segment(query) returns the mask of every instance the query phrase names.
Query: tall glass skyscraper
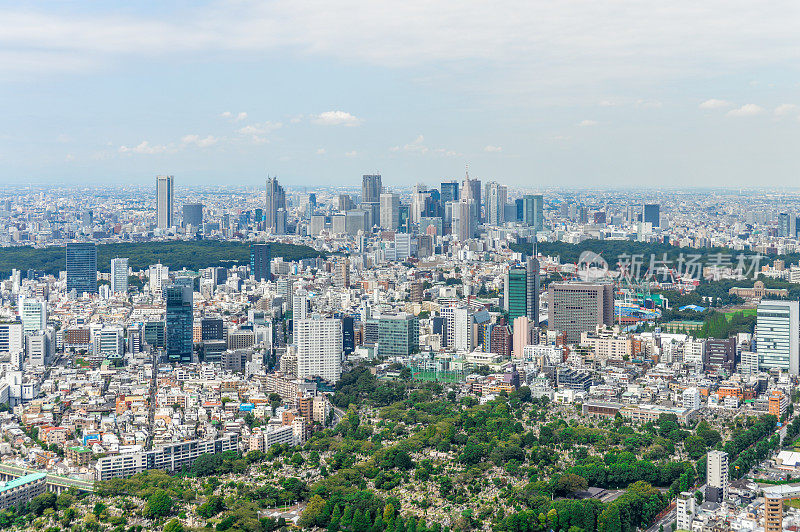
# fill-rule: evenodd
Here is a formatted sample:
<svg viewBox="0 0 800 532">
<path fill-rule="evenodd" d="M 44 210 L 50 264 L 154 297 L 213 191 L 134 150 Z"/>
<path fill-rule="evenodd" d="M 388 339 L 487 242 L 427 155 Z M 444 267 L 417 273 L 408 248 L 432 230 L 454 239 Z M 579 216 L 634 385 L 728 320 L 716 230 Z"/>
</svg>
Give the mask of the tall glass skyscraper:
<svg viewBox="0 0 800 532">
<path fill-rule="evenodd" d="M 203 222 L 203 203 L 191 203 L 183 205 L 183 227 L 190 226 L 196 229 L 201 227 Z"/>
<path fill-rule="evenodd" d="M 759 371 L 768 371 L 776 368 L 787 372 L 791 375 L 798 375 L 800 371 L 800 350 L 798 338 L 800 309 L 799 301 L 782 301 L 762 300 L 757 308 L 756 335 L 757 339 L 756 348 L 759 359 Z"/>
<path fill-rule="evenodd" d="M 256 281 L 266 280 L 268 281 L 272 279 L 270 267 L 271 263 L 271 244 L 252 244 L 250 248 L 251 254 L 250 266 L 252 275 Z"/>
<path fill-rule="evenodd" d="M 441 204 L 444 205 L 449 202 L 456 201 L 460 200 L 459 191 L 459 183 L 456 181 L 450 181 L 446 182 L 441 182 Z"/>
<path fill-rule="evenodd" d="M 540 265 L 536 258 L 530 257 L 523 265 L 510 268 L 505 278 L 504 291 L 505 308 L 509 314 L 509 320 L 513 322 L 517 317 L 526 316 L 534 326 L 538 326 L 539 318 Z"/>
<path fill-rule="evenodd" d="M 540 231 L 543 230 L 543 195 L 525 195 L 523 198 L 523 215 L 522 219 L 523 223 L 529 226 L 533 226 L 536 231 Z"/>
<path fill-rule="evenodd" d="M 660 227 L 660 204 L 645 204 L 643 207 L 643 222 L 647 222 L 651 223 L 653 228 Z"/>
<path fill-rule="evenodd" d="M 163 287 L 163 295 L 166 302 L 166 354 L 169 362 L 191 363 L 192 359 L 193 335 L 193 291 L 191 286 L 176 284 Z"/>
<path fill-rule="evenodd" d="M 80 294 L 86 292 L 93 293 L 97 293 L 97 252 L 95 243 L 68 243 L 66 246 L 67 291 L 74 289 Z"/>
</svg>

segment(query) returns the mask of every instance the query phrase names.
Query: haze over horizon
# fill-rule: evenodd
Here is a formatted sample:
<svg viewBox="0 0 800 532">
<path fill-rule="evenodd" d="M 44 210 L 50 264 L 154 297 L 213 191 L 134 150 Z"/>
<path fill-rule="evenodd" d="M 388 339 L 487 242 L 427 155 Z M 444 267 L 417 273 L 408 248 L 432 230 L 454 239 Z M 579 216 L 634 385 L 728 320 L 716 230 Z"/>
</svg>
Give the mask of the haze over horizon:
<svg viewBox="0 0 800 532">
<path fill-rule="evenodd" d="M 338 184 L 357 186 L 361 174 L 379 170 L 389 186 L 463 177 L 465 164 L 480 179 L 533 187 L 793 187 L 800 167 L 796 147 L 800 138 L 800 83 L 796 29 L 800 20 L 800 5 L 786 1 L 763 6 L 716 1 L 657 3 L 620 2 L 611 5 L 582 0 L 569 3 L 406 2 L 399 4 L 354 2 L 191 2 L 84 5 L 77 3 L 0 3 L 4 31 L 0 33 L 0 182 L 8 184 L 151 183 L 156 174 L 174 174 L 182 183 L 261 185 L 269 172 L 290 187 Z"/>
</svg>

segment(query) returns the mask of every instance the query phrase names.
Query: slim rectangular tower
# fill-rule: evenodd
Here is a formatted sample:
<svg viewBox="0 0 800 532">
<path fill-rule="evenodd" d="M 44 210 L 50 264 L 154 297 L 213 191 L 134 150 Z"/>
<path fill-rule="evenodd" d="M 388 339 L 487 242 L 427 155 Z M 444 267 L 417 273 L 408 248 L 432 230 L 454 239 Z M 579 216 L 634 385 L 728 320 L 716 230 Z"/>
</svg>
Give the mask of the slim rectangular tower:
<svg viewBox="0 0 800 532">
<path fill-rule="evenodd" d="M 85 292 L 92 293 L 97 293 L 97 251 L 95 243 L 68 243 L 66 246 L 67 291 L 74 289 L 80 294 Z"/>
<path fill-rule="evenodd" d="M 157 203 L 156 207 L 157 215 L 157 227 L 160 229 L 167 229 L 173 226 L 174 206 L 174 192 L 173 187 L 174 181 L 174 177 L 170 175 L 164 176 L 157 176 Z"/>
</svg>

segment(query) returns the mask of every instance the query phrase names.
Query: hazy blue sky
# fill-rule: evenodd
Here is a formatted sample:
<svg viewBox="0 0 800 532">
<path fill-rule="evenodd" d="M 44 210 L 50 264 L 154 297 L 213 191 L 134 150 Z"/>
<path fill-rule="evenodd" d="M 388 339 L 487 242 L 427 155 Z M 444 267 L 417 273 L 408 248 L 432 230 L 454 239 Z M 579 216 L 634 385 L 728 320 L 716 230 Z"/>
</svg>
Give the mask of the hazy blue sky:
<svg viewBox="0 0 800 532">
<path fill-rule="evenodd" d="M 444 177 L 461 177 L 466 163 L 475 177 L 534 187 L 554 185 L 658 186 L 797 185 L 800 168 L 800 2 L 745 2 L 732 0 L 491 2 L 464 0 L 351 1 L 240 1 L 209 2 L 0 2 L 0 181 L 8 183 L 87 182 L 150 182 L 157 173 L 173 173 L 178 183 L 261 183 L 269 171 L 289 185 L 357 183 L 362 173 L 380 171 L 386 184 L 434 183 Z"/>
</svg>

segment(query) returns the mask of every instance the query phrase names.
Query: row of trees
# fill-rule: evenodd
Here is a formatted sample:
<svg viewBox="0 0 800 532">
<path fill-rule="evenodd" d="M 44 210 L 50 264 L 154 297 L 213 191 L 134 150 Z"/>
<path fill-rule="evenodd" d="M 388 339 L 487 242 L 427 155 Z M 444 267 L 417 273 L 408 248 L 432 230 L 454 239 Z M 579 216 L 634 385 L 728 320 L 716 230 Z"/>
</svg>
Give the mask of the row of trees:
<svg viewBox="0 0 800 532">
<path fill-rule="evenodd" d="M 185 268 L 193 270 L 214 266 L 229 266 L 250 264 L 249 244 L 242 242 L 208 240 L 195 241 L 142 242 L 103 244 L 97 246 L 98 257 L 97 264 L 100 270 L 108 271 L 111 259 L 115 257 L 129 257 L 129 266 L 135 271 L 145 269 L 151 265 L 159 262 L 175 270 Z M 33 269 L 56 275 L 65 268 L 66 252 L 65 247 L 34 248 L 30 247 L 6 247 L 0 255 L 0 275 L 8 276 L 13 268 L 22 270 Z M 308 246 L 280 243 L 272 243 L 272 257 L 282 257 L 288 261 L 316 257 L 323 254 Z"/>
<path fill-rule="evenodd" d="M 565 499 L 552 501 L 542 499 L 535 507 L 508 515 L 496 529 L 505 532 L 543 532 L 553 530 L 557 532 L 630 532 L 651 522 L 665 506 L 667 500 L 656 488 L 645 482 L 637 482 L 630 485 L 622 495 L 608 505 L 594 499 L 580 500 Z"/>
</svg>

